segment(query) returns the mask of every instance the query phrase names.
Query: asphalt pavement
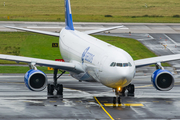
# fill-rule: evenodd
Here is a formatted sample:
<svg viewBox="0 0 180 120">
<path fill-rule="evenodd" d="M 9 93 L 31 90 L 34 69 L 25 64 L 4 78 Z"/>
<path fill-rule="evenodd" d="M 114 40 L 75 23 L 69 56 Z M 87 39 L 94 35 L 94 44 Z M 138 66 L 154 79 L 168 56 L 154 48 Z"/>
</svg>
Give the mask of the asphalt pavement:
<svg viewBox="0 0 180 120">
<path fill-rule="evenodd" d="M 82 31 L 89 30 L 97 29 L 111 27 L 124 25 L 123 26 L 129 29 L 118 29 L 110 31 L 112 33 L 179 33 L 180 31 L 180 24 L 178 23 L 101 23 L 79 22 L 74 22 L 74 26 L 76 30 Z M 47 31 L 58 32 L 64 27 L 65 27 L 65 22 L 33 22 L 9 21 L 0 21 L 0 31 L 16 31 L 18 30 L 8 29 L 10 28 L 5 28 L 5 26 L 13 26 L 26 28 L 31 29 Z"/>
<path fill-rule="evenodd" d="M 153 119 L 180 119 L 180 113 L 179 115 L 180 107 L 180 83 L 180 79 L 177 77 L 175 86 L 172 90 L 167 92 L 163 92 L 155 90 L 150 81 L 150 76 L 139 76 L 135 78 L 133 82 L 136 88 L 134 96 L 127 96 L 121 98 L 122 104 L 112 104 L 112 100 L 115 95 L 112 89 L 106 87 L 99 83 L 93 82 L 80 82 L 76 80 L 69 76 L 62 76 L 58 82 L 62 83 L 64 86 L 64 91 L 63 96 L 55 98 L 48 98 L 46 89 L 41 92 L 33 92 L 29 90 L 26 87 L 23 81 L 23 74 L 14 74 L 8 75 L 0 75 L 0 119 L 23 119 L 30 120 L 28 119 L 42 120 L 61 119 L 59 120 L 86 119 L 90 120 L 101 119 L 99 120 L 122 119 L 129 120 L 136 119 L 140 120 Z M 52 75 L 48 75 L 49 82 L 52 82 Z"/>
</svg>

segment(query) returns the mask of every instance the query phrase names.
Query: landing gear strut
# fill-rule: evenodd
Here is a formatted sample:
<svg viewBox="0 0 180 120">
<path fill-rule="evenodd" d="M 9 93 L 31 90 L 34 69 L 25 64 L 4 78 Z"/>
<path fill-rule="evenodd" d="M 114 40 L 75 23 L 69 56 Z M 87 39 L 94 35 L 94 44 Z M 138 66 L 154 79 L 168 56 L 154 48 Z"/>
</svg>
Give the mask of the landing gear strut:
<svg viewBox="0 0 180 120">
<path fill-rule="evenodd" d="M 119 96 L 125 96 L 125 92 L 126 88 L 125 87 L 123 88 L 119 88 L 115 89 L 115 93 L 116 97 L 113 97 L 113 104 L 117 104 L 115 103 L 121 104 L 121 97 Z"/>
<path fill-rule="evenodd" d="M 117 88 L 115 89 L 115 93 L 116 97 L 113 97 L 113 104 L 117 104 L 115 103 L 121 104 L 121 96 L 125 96 L 125 91 L 128 90 L 128 96 L 134 96 L 134 93 L 135 89 L 134 84 L 129 84 L 129 85 L 123 88 Z"/>
<path fill-rule="evenodd" d="M 53 84 L 48 84 L 47 89 L 47 94 L 50 95 L 54 95 L 54 91 L 56 90 L 57 91 L 56 95 L 63 95 L 63 85 L 61 84 L 57 84 L 57 79 L 61 77 L 65 72 L 66 71 L 60 71 L 62 72 L 57 78 L 58 69 L 54 69 L 54 72 L 53 81 L 54 79 Z"/>
</svg>

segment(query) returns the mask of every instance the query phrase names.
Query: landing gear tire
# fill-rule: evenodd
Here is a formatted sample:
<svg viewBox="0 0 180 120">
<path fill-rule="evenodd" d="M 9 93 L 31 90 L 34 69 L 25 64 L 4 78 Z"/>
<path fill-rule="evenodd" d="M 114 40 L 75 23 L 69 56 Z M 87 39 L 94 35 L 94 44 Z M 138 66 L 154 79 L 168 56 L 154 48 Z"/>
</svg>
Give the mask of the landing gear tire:
<svg viewBox="0 0 180 120">
<path fill-rule="evenodd" d="M 48 84 L 47 88 L 48 90 L 47 89 L 48 95 L 53 95 L 54 89 L 55 88 L 53 84 Z"/>
<path fill-rule="evenodd" d="M 57 84 L 56 88 L 57 92 L 57 95 L 63 95 L 63 85 L 61 84 Z"/>
<path fill-rule="evenodd" d="M 132 94 L 134 94 L 135 89 L 133 88 L 135 88 L 133 84 L 130 84 L 128 87 L 128 92 Z"/>
<path fill-rule="evenodd" d="M 118 97 L 118 104 L 121 104 L 121 99 L 122 98 Z"/>
<path fill-rule="evenodd" d="M 119 96 L 117 97 L 113 97 L 113 104 L 117 104 L 115 103 L 121 104 L 121 97 Z"/>
<path fill-rule="evenodd" d="M 135 88 L 133 84 L 129 84 L 127 87 L 128 92 L 128 96 L 134 96 Z"/>
<path fill-rule="evenodd" d="M 116 97 L 113 97 L 113 104 L 116 104 Z"/>
</svg>

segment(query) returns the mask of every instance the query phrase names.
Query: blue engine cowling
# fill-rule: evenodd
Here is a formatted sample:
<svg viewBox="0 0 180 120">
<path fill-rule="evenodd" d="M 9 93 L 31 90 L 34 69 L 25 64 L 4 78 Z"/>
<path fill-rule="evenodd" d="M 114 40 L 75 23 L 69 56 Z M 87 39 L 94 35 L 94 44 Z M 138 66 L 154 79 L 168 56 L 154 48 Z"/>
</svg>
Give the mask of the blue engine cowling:
<svg viewBox="0 0 180 120">
<path fill-rule="evenodd" d="M 30 90 L 35 91 L 41 91 L 45 89 L 47 85 L 47 78 L 46 74 L 39 70 L 36 70 L 32 69 L 30 70 L 26 73 L 24 77 L 24 81 L 26 85 Z"/>
<path fill-rule="evenodd" d="M 172 73 L 167 70 L 163 70 L 159 69 L 155 71 L 152 75 L 151 80 L 154 87 L 158 90 L 163 91 L 167 91 L 172 89 L 174 85 L 174 78 L 172 74 Z"/>
</svg>

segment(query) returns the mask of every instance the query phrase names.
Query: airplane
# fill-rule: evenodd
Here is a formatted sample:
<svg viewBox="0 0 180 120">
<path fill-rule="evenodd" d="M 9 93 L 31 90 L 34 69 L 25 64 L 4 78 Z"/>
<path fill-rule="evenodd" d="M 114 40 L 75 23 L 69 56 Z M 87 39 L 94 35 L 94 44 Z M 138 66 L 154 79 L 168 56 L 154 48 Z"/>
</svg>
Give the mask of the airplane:
<svg viewBox="0 0 180 120">
<path fill-rule="evenodd" d="M 158 90 L 163 91 L 167 91 L 172 89 L 174 85 L 174 78 L 172 73 L 167 70 L 165 70 L 161 64 L 163 62 L 171 61 L 180 59 L 180 54 L 177 54 L 147 58 L 138 60 L 134 60 L 127 52 L 122 49 L 109 44 L 89 35 L 91 34 L 106 31 L 119 28 L 123 28 L 125 26 L 119 26 L 101 29 L 96 30 L 92 30 L 81 32 L 74 29 L 71 11 L 70 0 L 65 0 L 65 27 L 58 33 L 48 32 L 36 30 L 22 28 L 9 26 L 4 27 L 20 30 L 26 31 L 48 35 L 52 36 L 59 37 L 59 46 L 60 52 L 65 62 L 61 62 L 49 60 L 17 56 L 0 54 L 0 59 L 27 63 L 29 64 L 30 70 L 25 74 L 24 81 L 27 87 L 28 88 L 33 91 L 43 91 L 47 86 L 47 95 L 54 95 L 54 90 L 56 90 L 58 95 L 63 95 L 63 85 L 57 83 L 57 79 L 67 71 L 69 72 L 72 77 L 80 81 L 96 81 L 102 83 L 102 84 L 115 90 L 116 97 L 113 98 L 113 102 L 119 102 L 120 95 L 125 93 L 126 89 L 130 94 L 134 94 L 135 90 L 134 84 L 131 84 L 136 72 L 136 68 L 153 64 L 155 64 L 157 69 L 152 75 L 151 80 L 154 87 Z M 49 67 L 54 68 L 53 84 L 48 83 L 47 77 L 45 73 L 37 69 L 35 65 L 45 66 Z M 58 77 L 57 75 L 59 69 L 64 70 Z"/>
</svg>

